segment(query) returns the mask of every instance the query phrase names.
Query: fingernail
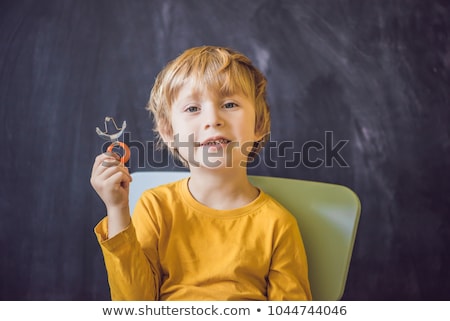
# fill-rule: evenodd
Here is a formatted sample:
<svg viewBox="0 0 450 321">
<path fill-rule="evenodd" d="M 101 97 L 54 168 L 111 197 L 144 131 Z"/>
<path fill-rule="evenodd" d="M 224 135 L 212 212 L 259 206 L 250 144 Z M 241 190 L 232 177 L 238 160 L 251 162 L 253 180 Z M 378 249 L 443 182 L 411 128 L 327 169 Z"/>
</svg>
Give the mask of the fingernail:
<svg viewBox="0 0 450 321">
<path fill-rule="evenodd" d="M 118 161 L 103 161 L 102 164 L 102 166 L 107 167 L 111 167 L 119 165 L 121 163 Z"/>
<path fill-rule="evenodd" d="M 113 157 L 118 160 L 120 160 L 120 156 L 116 153 L 112 152 L 105 152 L 104 154 L 108 156 Z"/>
</svg>

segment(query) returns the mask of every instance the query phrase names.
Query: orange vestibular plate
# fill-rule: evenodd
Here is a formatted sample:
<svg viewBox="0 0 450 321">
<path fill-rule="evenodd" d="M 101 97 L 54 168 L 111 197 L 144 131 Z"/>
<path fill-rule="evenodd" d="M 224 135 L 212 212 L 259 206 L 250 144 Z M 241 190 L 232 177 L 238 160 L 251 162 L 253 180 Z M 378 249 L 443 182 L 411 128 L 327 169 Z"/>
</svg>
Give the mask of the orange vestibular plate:
<svg viewBox="0 0 450 321">
<path fill-rule="evenodd" d="M 123 154 L 120 160 L 122 164 L 124 164 L 129 160 L 130 156 L 131 153 L 129 148 L 126 144 L 122 142 L 116 141 L 109 145 L 107 149 L 107 152 L 113 152 L 114 147 L 119 147 L 123 149 Z"/>
</svg>

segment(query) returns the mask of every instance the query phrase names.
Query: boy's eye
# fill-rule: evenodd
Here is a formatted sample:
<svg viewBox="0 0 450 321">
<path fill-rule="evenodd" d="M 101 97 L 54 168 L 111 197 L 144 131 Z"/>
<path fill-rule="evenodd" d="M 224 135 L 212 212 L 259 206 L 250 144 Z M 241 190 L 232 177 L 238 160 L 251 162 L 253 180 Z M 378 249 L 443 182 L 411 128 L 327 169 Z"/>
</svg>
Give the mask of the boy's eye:
<svg viewBox="0 0 450 321">
<path fill-rule="evenodd" d="M 227 102 L 229 103 L 225 103 L 223 107 L 227 109 L 237 107 L 237 104 L 233 102 Z"/>
<path fill-rule="evenodd" d="M 190 112 L 190 113 L 195 112 L 199 110 L 199 108 L 195 106 L 190 106 L 186 108 L 185 111 Z"/>
</svg>

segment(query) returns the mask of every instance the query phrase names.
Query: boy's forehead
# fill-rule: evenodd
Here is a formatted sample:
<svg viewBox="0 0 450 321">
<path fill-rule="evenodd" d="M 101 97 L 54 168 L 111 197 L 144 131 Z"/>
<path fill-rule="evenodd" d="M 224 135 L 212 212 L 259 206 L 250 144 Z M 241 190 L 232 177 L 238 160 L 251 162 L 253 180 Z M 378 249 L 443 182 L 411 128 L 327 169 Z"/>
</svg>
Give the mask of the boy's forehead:
<svg viewBox="0 0 450 321">
<path fill-rule="evenodd" d="M 175 99 L 182 98 L 199 98 L 202 96 L 223 97 L 226 96 L 244 96 L 249 98 L 249 93 L 243 88 L 236 82 L 230 79 L 226 80 L 227 84 L 224 83 L 224 80 L 211 82 L 206 80 L 199 77 L 192 76 L 186 78 L 175 93 Z"/>
<path fill-rule="evenodd" d="M 196 83 L 189 82 L 181 86 L 175 96 L 173 101 L 186 100 L 201 100 L 205 98 L 209 98 L 214 100 L 218 99 L 236 97 L 240 96 L 243 97 L 248 98 L 248 95 L 245 95 L 243 91 L 238 89 L 231 91 L 222 90 L 216 86 L 200 85 Z"/>
<path fill-rule="evenodd" d="M 185 83 L 185 84 L 181 86 L 176 94 L 176 97 L 173 97 L 177 100 L 178 99 L 197 99 L 203 95 L 205 90 L 202 90 L 193 84 L 191 83 Z"/>
</svg>

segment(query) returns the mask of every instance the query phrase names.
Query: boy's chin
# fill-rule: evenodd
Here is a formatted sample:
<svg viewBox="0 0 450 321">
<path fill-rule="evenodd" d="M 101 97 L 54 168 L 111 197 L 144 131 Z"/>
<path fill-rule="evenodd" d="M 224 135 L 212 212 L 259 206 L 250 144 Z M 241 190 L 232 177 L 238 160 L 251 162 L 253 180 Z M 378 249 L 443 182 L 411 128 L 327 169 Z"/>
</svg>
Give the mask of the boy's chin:
<svg viewBox="0 0 450 321">
<path fill-rule="evenodd" d="M 246 167 L 248 159 L 248 157 L 237 152 L 233 153 L 228 153 L 220 151 L 217 153 L 207 153 L 200 149 L 199 151 L 190 157 L 184 157 L 188 162 L 190 168 L 202 168 L 210 170 L 227 169 L 231 169 L 239 167 Z"/>
<path fill-rule="evenodd" d="M 194 162 L 190 163 L 190 168 L 200 168 L 208 170 L 215 170 L 232 169 L 237 167 L 244 163 L 245 166 L 245 162 L 233 161 L 224 157 L 212 157 L 205 161 L 206 160 L 204 160 L 200 162 Z"/>
<path fill-rule="evenodd" d="M 227 164 L 226 159 L 220 158 L 222 159 L 212 159 L 212 158 L 207 161 L 206 161 L 191 163 L 190 166 L 209 170 L 215 170 L 227 168 L 231 168 L 232 166 L 231 164 Z"/>
</svg>

